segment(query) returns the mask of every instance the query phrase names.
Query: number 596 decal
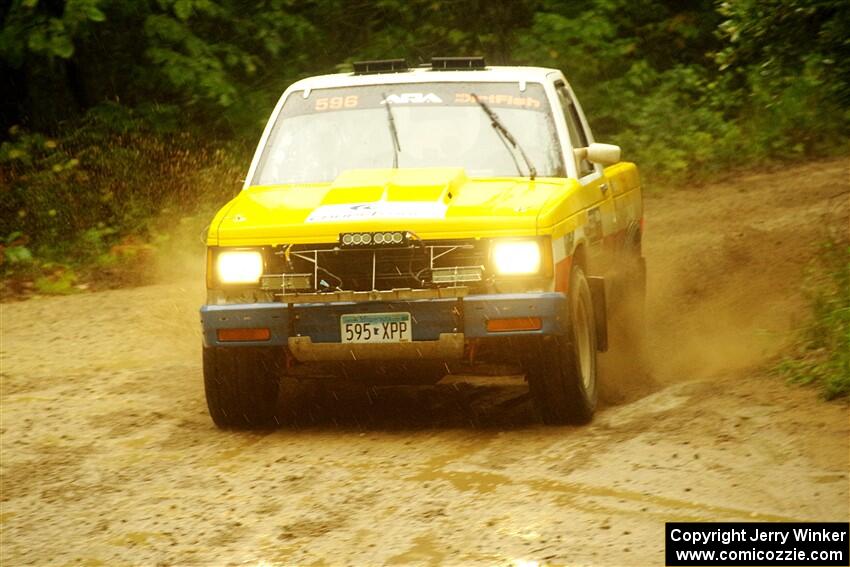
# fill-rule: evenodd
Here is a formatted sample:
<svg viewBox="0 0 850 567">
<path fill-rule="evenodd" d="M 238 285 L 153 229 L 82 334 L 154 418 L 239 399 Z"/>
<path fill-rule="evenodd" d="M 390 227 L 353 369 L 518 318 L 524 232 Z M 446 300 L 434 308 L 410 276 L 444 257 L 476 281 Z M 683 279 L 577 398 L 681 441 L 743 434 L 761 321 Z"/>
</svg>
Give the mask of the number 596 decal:
<svg viewBox="0 0 850 567">
<path fill-rule="evenodd" d="M 358 106 L 358 95 L 350 95 L 345 97 L 341 96 L 317 98 L 315 102 L 315 110 L 319 111 L 328 110 L 336 110 L 345 108 L 350 109 Z"/>
</svg>

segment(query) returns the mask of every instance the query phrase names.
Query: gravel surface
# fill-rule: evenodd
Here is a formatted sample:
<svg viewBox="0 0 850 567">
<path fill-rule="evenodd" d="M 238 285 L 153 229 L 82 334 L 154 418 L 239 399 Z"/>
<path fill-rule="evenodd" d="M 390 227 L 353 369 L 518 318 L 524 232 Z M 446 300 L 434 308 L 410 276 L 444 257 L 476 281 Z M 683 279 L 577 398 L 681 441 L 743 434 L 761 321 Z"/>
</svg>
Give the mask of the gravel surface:
<svg viewBox="0 0 850 567">
<path fill-rule="evenodd" d="M 2 304 L 2 328 L 0 565 L 194 565 L 481 564 L 662 565 L 664 521 L 848 521 L 848 404 L 822 402 L 814 389 L 787 385 L 763 371 L 805 313 L 799 291 L 802 268 L 815 249 L 825 222 L 845 222 L 848 184 L 848 162 L 836 160 L 648 198 L 646 248 L 650 273 L 651 346 L 643 374 L 615 351 L 603 356 L 605 403 L 590 426 L 543 427 L 532 409 L 522 377 L 453 378 L 435 387 L 362 389 L 355 386 L 306 388 L 294 423 L 273 431 L 250 433 L 218 431 L 208 418 L 203 394 L 198 308 L 203 300 L 202 278 L 132 289 Z"/>
</svg>

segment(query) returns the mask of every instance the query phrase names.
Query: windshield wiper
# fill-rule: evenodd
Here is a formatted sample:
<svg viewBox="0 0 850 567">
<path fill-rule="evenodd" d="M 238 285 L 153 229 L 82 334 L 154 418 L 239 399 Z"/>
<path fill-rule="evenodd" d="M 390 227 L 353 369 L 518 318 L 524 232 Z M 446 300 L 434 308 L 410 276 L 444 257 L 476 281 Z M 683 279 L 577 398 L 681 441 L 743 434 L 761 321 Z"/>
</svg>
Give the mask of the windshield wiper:
<svg viewBox="0 0 850 567">
<path fill-rule="evenodd" d="M 394 169 L 398 168 L 398 155 L 401 150 L 398 133 L 388 97 L 387 97 L 386 93 L 382 93 L 387 113 L 389 127 L 393 143 L 393 167 Z"/>
<path fill-rule="evenodd" d="M 491 108 L 475 94 L 473 92 L 472 97 L 487 115 L 491 121 L 491 125 L 495 131 L 499 134 L 500 138 L 510 153 L 519 174 L 522 175 L 522 171 L 513 152 L 508 145 L 509 142 L 513 148 L 518 150 L 526 164 L 530 179 L 534 180 L 537 174 L 536 169 L 525 152 Z"/>
</svg>

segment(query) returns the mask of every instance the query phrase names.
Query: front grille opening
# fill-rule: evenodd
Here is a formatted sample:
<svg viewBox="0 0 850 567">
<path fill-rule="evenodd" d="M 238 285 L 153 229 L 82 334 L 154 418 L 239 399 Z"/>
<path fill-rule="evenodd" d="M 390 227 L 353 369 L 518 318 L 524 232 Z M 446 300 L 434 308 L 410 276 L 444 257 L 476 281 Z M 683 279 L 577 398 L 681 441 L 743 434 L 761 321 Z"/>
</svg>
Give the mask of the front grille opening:
<svg viewBox="0 0 850 567">
<path fill-rule="evenodd" d="M 464 240 L 463 241 L 415 242 L 403 247 L 368 249 L 342 249 L 335 245 L 317 246 L 306 245 L 282 246 L 277 249 L 270 267 L 273 274 L 312 274 L 312 289 L 303 291 L 382 291 L 407 288 L 416 289 L 453 286 L 459 284 L 447 276 L 433 277 L 432 268 L 480 268 L 484 272 L 487 258 L 486 245 L 480 241 Z M 458 270 L 451 273 L 465 274 L 470 271 Z"/>
</svg>

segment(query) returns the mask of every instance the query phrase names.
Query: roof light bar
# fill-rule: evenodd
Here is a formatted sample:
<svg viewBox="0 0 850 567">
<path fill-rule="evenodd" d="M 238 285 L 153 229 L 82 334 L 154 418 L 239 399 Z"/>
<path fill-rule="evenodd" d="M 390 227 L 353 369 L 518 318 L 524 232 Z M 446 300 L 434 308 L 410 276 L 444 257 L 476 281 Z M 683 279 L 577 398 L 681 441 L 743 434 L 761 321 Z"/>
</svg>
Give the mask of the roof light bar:
<svg viewBox="0 0 850 567">
<path fill-rule="evenodd" d="M 470 70 L 485 69 L 486 65 L 485 60 L 483 56 L 476 56 L 472 57 L 432 57 L 431 62 L 431 66 L 433 70 Z"/>
<path fill-rule="evenodd" d="M 355 75 L 369 74 L 388 73 L 403 71 L 407 71 L 409 67 L 405 59 L 388 59 L 386 60 L 375 60 L 354 62 L 353 65 Z"/>
</svg>

